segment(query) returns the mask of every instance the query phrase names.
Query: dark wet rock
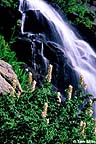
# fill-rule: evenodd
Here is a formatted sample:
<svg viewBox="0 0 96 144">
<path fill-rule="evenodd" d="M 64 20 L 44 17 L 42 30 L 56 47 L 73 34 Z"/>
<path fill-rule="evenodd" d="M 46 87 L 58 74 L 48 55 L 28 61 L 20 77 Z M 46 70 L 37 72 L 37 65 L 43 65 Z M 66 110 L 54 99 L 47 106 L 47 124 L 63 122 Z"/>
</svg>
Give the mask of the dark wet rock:
<svg viewBox="0 0 96 144">
<path fill-rule="evenodd" d="M 17 56 L 18 56 L 18 60 L 21 61 L 26 62 L 30 67 L 32 65 L 32 61 L 31 58 L 32 60 L 32 56 L 31 52 L 32 54 L 31 49 L 31 42 L 29 38 L 25 37 L 21 38 L 18 38 L 16 42 L 17 43 L 14 43 L 12 47 L 14 47 L 11 49 L 15 51 Z"/>
<path fill-rule="evenodd" d="M 29 71 L 31 71 L 33 74 L 33 79 L 35 79 L 37 81 L 38 85 L 41 85 L 42 81 L 43 81 L 47 74 L 48 66 L 50 64 L 54 65 L 53 66 L 52 82 L 54 86 L 58 88 L 61 92 L 69 86 L 69 84 L 72 84 L 75 88 L 77 87 L 76 76 L 75 74 L 74 76 L 74 72 L 72 69 L 72 65 L 70 61 L 68 60 L 63 51 L 61 46 L 54 43 L 50 41 L 45 41 L 47 40 L 43 39 L 43 35 L 42 38 L 40 35 L 36 35 L 28 37 L 28 35 L 23 35 L 25 36 L 22 36 L 18 39 L 17 40 L 14 44 L 13 48 L 11 49 L 14 49 L 16 53 L 18 58 L 26 63 L 27 65 L 22 66 Z"/>
<path fill-rule="evenodd" d="M 54 38 L 55 40 L 55 36 L 51 35 L 55 32 L 51 32 L 50 25 L 44 16 L 41 15 L 40 11 L 36 10 L 37 11 L 28 10 L 30 11 L 25 11 L 24 13 L 26 16 L 24 26 L 23 32 L 24 30 L 25 34 L 21 34 L 17 39 L 13 46 L 12 45 L 12 50 L 14 50 L 19 60 L 25 62 L 28 66 L 28 71 L 31 71 L 33 74 L 34 79 L 37 81 L 38 85 L 40 85 L 44 79 L 47 74 L 48 66 L 50 64 L 54 65 L 53 66 L 53 70 L 52 81 L 53 85 L 59 89 L 59 91 L 63 92 L 65 90 L 64 89 L 68 88 L 69 84 L 71 84 L 76 90 L 77 86 L 76 75 L 73 68 L 71 63 L 67 58 L 64 52 L 62 46 L 56 44 Z M 93 31 L 87 28 L 83 25 L 78 25 L 77 29 L 80 30 L 80 34 L 84 37 L 84 39 L 95 47 L 96 43 L 95 44 L 95 39 L 96 35 L 93 32 Z M 51 23 L 51 29 L 53 26 L 53 29 L 51 30 L 55 31 L 53 23 Z M 51 37 L 52 36 L 54 43 L 52 42 Z M 75 15 L 74 13 L 74 17 L 77 17 L 76 13 Z M 58 38 L 58 44 L 59 42 L 59 36 Z M 38 20 L 37 17 L 37 13 L 38 15 Z"/>
<path fill-rule="evenodd" d="M 96 41 L 95 43 L 96 39 L 96 32 L 95 34 L 96 29 L 96 25 L 94 23 L 91 29 L 87 28 L 82 24 L 78 24 L 76 27 L 79 33 L 82 37 L 82 39 L 89 43 L 91 46 L 92 48 L 93 46 L 93 48 L 96 52 Z"/>
<path fill-rule="evenodd" d="M 58 43 L 60 39 L 58 33 L 55 37 L 55 34 L 54 36 L 52 31 L 56 32 L 56 30 L 53 23 L 50 21 L 50 22 L 45 18 L 47 17 L 43 16 L 39 10 L 34 10 L 36 11 L 32 10 L 27 10 L 29 11 L 25 11 L 24 14 L 26 15 L 24 24 L 24 28 L 23 31 L 28 33 L 29 31 L 29 33 L 38 34 L 44 34 L 47 41 L 48 40 L 52 41 L 52 40 L 56 41 L 58 40 Z M 57 35 L 58 35 L 58 39 L 57 39 Z M 37 16 L 38 14 L 38 18 Z"/>
</svg>

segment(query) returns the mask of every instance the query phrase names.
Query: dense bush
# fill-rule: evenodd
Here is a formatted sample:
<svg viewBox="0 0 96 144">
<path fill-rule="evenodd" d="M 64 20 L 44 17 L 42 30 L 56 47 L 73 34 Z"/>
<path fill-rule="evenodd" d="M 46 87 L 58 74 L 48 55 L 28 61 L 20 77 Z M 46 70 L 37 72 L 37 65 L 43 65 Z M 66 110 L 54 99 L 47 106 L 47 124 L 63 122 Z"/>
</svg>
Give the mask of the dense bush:
<svg viewBox="0 0 96 144">
<path fill-rule="evenodd" d="M 10 0 L 1 0 L 0 4 L 1 6 L 5 6 L 11 8 L 17 8 L 18 4 L 18 1 Z"/>
<path fill-rule="evenodd" d="M 96 142 L 96 138 L 94 134 L 94 119 L 90 114 L 86 114 L 84 108 L 79 112 L 79 109 L 78 109 L 81 104 L 84 104 L 84 100 L 90 96 L 91 95 L 86 95 L 84 94 L 82 88 L 75 92 L 74 99 L 70 99 L 67 97 L 65 101 L 61 103 L 58 102 L 57 93 L 58 92 L 52 92 L 52 85 L 45 81 L 41 88 L 37 89 L 32 93 L 31 91 L 31 87 L 25 92 L 18 98 L 19 97 L 13 97 L 10 95 L 5 95 L 1 97 L 0 98 L 0 141 L 1 143 L 10 144 L 18 143 L 23 144 L 29 144 L 33 143 L 44 144 L 52 144 L 57 143 L 55 144 L 71 143 L 75 142 L 79 140 L 84 140 L 84 141 L 88 140 Z M 44 112 L 44 104 L 48 104 L 47 112 L 46 115 L 42 115 L 42 112 Z M 80 124 L 83 122 L 85 123 L 84 132 L 83 134 L 82 132 L 83 126 Z M 87 111 L 90 107 L 91 109 L 90 105 L 87 105 L 86 109 Z M 68 92 L 67 90 L 66 93 Z"/>
<path fill-rule="evenodd" d="M 95 17 L 96 17 L 95 12 L 94 12 L 89 8 L 88 8 L 87 4 L 88 0 L 79 0 L 81 1 L 75 0 L 66 0 L 68 1 L 60 0 L 53 1 L 55 0 L 52 1 L 54 2 L 60 6 L 60 7 L 64 12 L 69 19 L 70 20 L 76 24 L 82 24 L 87 27 L 90 28 L 91 28 Z"/>
</svg>

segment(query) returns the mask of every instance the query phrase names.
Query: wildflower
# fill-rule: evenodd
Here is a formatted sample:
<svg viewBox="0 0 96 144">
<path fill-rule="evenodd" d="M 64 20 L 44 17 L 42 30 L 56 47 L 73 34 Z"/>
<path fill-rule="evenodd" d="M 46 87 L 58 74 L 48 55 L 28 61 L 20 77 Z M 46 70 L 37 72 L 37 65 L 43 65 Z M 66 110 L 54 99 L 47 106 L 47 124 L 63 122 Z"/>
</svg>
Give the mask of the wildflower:
<svg viewBox="0 0 96 144">
<path fill-rule="evenodd" d="M 33 73 L 29 72 L 29 83 L 32 84 L 32 74 Z"/>
<path fill-rule="evenodd" d="M 81 120 L 80 125 L 81 129 L 80 130 L 83 137 L 86 138 L 85 131 L 86 123 L 82 121 Z"/>
<path fill-rule="evenodd" d="M 83 125 L 83 121 L 81 121 L 80 124 L 81 128 Z"/>
<path fill-rule="evenodd" d="M 47 124 L 49 124 L 49 119 L 49 118 L 45 120 L 47 120 Z"/>
<path fill-rule="evenodd" d="M 91 109 L 89 109 L 89 116 L 92 116 L 93 114 L 93 110 Z"/>
<path fill-rule="evenodd" d="M 88 115 L 88 110 L 85 110 L 85 114 Z"/>
<path fill-rule="evenodd" d="M 47 115 L 46 111 L 43 111 L 41 115 L 44 119 Z"/>
<path fill-rule="evenodd" d="M 44 119 L 47 115 L 48 104 L 46 102 L 44 105 L 44 109 L 41 115 Z"/>
<path fill-rule="evenodd" d="M 87 127 L 86 126 L 86 123 L 84 121 L 83 123 L 83 128 Z"/>
<path fill-rule="evenodd" d="M 84 90 L 86 90 L 88 86 L 85 82 L 84 85 Z"/>
<path fill-rule="evenodd" d="M 95 126 L 94 131 L 95 137 L 96 135 L 96 128 Z"/>
<path fill-rule="evenodd" d="M 84 79 L 83 75 L 80 75 L 80 84 L 83 85 L 84 83 Z"/>
<path fill-rule="evenodd" d="M 73 87 L 70 85 L 69 84 L 68 95 L 68 99 L 70 100 L 72 96 Z"/>
<path fill-rule="evenodd" d="M 47 111 L 48 105 L 46 102 L 44 105 L 44 111 L 48 112 Z"/>
<path fill-rule="evenodd" d="M 12 85 L 15 91 L 17 85 L 17 81 L 18 80 L 14 79 L 13 78 Z"/>
<path fill-rule="evenodd" d="M 34 79 L 32 86 L 32 93 L 35 89 L 36 87 L 36 83 L 37 83 Z"/>
<path fill-rule="evenodd" d="M 50 63 L 48 70 L 47 79 L 50 83 L 51 82 L 52 76 L 52 71 L 53 67 Z"/>
<path fill-rule="evenodd" d="M 15 90 L 13 88 L 10 93 L 11 96 L 15 97 Z"/>
<path fill-rule="evenodd" d="M 91 107 L 93 102 L 92 99 L 89 100 L 89 104 Z"/>
<path fill-rule="evenodd" d="M 57 98 L 58 98 L 57 102 L 59 102 L 58 106 L 60 106 L 61 100 L 61 95 L 59 91 L 57 94 Z"/>
<path fill-rule="evenodd" d="M 18 95 L 17 93 L 18 97 L 18 99 L 21 94 L 21 91 L 18 91 Z"/>
<path fill-rule="evenodd" d="M 89 110 L 85 110 L 85 113 L 90 116 L 94 115 L 93 114 L 93 110 L 91 109 L 87 109 Z"/>
</svg>

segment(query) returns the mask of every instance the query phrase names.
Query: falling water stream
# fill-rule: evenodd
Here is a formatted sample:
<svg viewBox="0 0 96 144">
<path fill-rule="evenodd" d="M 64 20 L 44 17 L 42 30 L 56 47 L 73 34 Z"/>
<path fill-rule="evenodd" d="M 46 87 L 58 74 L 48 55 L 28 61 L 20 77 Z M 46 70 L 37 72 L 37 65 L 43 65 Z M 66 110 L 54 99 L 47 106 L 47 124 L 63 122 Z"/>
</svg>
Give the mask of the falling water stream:
<svg viewBox="0 0 96 144">
<path fill-rule="evenodd" d="M 90 92 L 96 99 L 96 54 L 90 46 L 89 44 L 82 40 L 78 38 L 69 26 L 62 18 L 54 8 L 45 2 L 41 0 L 20 0 L 19 10 L 22 14 L 22 21 L 21 32 L 24 33 L 25 33 L 24 28 L 24 24 L 26 15 L 25 11 L 32 10 L 39 10 L 42 15 L 46 18 L 50 26 L 52 32 L 56 39 L 52 38 L 54 39 L 52 41 L 58 44 L 58 43 L 62 45 L 63 49 L 62 50 L 67 57 L 71 61 L 72 65 L 72 68 L 75 72 L 77 76 L 77 80 L 81 74 L 84 76 L 85 83 L 88 85 L 88 92 Z M 96 115 L 96 110 L 95 111 L 95 117 Z M 58 36 L 59 34 L 59 40 L 58 38 L 57 34 Z M 43 53 L 43 49 L 42 47 L 42 51 Z M 45 60 L 46 62 L 46 58 L 44 58 Z M 53 27 L 54 25 L 54 29 Z M 95 108 L 96 109 L 96 105 Z M 39 21 L 39 18 L 38 19 Z"/>
</svg>

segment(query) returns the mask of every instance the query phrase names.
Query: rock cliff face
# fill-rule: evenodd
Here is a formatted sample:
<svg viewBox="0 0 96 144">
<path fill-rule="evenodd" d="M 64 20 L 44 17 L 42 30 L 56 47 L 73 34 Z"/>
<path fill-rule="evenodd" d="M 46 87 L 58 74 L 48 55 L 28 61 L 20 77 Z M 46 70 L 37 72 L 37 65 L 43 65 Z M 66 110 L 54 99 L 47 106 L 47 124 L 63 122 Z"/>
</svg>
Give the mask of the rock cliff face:
<svg viewBox="0 0 96 144">
<path fill-rule="evenodd" d="M 13 48 L 15 51 L 20 61 L 24 61 L 28 66 L 25 66 L 27 69 L 33 73 L 33 79 L 35 79 L 36 80 L 38 85 L 41 85 L 42 81 L 45 77 L 47 74 L 48 69 L 48 65 L 51 64 L 53 65 L 53 69 L 52 82 L 54 86 L 58 88 L 61 92 L 69 86 L 69 84 L 72 84 L 75 88 L 77 87 L 76 76 L 74 73 L 74 72 L 71 67 L 71 63 L 66 57 L 62 51 L 61 49 L 60 51 L 60 45 L 56 45 L 58 44 L 46 40 L 42 38 L 44 37 L 39 35 L 39 34 L 36 34 L 32 35 L 23 35 L 17 39 L 18 40 L 14 43 Z M 43 46 L 43 55 L 42 52 L 42 44 Z"/>
<path fill-rule="evenodd" d="M 4 61 L 2 60 L 0 60 L 0 94 L 4 94 L 2 93 L 7 92 L 9 93 L 16 90 L 16 92 L 22 92 L 22 89 L 20 84 L 17 78 L 17 76 L 13 70 L 11 66 L 12 65 L 10 65 Z M 15 81 L 15 86 L 14 84 Z"/>
<path fill-rule="evenodd" d="M 35 18 L 35 16 L 32 11 L 28 11 L 27 13 L 28 17 L 31 16 L 31 19 L 33 23 L 33 25 L 30 25 L 30 21 L 28 24 L 28 19 L 25 20 L 27 21 L 25 24 L 25 31 L 30 31 L 30 27 L 31 29 L 32 27 L 31 32 L 33 31 L 35 34 L 29 35 L 27 33 L 24 35 L 20 34 L 20 36 L 18 33 L 18 37 L 15 43 L 13 44 L 12 49 L 13 50 L 16 52 L 17 56 L 20 61 L 24 61 L 27 65 L 28 68 L 33 74 L 34 79 L 38 82 L 39 86 L 47 73 L 47 69 L 50 62 L 54 67 L 53 72 L 53 74 L 52 83 L 61 91 L 62 91 L 70 85 L 68 84 L 72 84 L 76 89 L 77 83 L 75 77 L 74 72 L 71 67 L 72 64 L 70 62 L 62 52 L 59 48 L 60 46 L 52 42 L 51 41 L 51 32 L 48 33 L 48 35 L 46 35 L 46 37 L 38 32 L 42 32 L 42 29 L 46 31 L 50 31 L 50 28 L 47 27 L 47 22 L 46 25 L 43 25 L 36 23 Z M 5 7 L 0 6 L 0 19 L 2 19 L 2 20 L 0 24 L 0 33 L 2 33 L 8 41 L 10 39 L 12 32 L 11 33 L 11 28 L 15 25 L 16 25 L 18 19 L 22 17 L 21 16 L 19 12 L 13 11 L 12 10 Z M 87 41 L 95 47 L 96 47 L 95 38 L 96 40 L 96 35 L 93 31 L 86 28 L 84 26 L 78 25 L 77 27 L 80 32 L 84 37 Z M 5 75 L 3 73 L 6 73 L 3 67 L 3 71 L 2 73 L 0 77 L 3 82 L 3 83 L 7 82 L 8 83 L 3 85 L 5 86 L 8 85 L 7 89 L 6 87 L 5 89 L 9 92 L 11 88 L 12 89 L 12 76 L 10 80 L 9 81 L 10 75 L 9 77 Z M 90 9 L 92 5 L 96 6 L 95 3 L 95 1 L 91 3 L 91 0 L 89 4 Z M 47 41 L 47 36 L 50 37 L 50 41 Z M 21 92 L 21 90 L 20 86 L 17 86 L 20 90 Z M 94 23 L 94 25 L 94 31 L 96 28 Z M 2 88 L 2 83 L 1 85 L 1 90 Z M 6 77 L 7 77 L 7 81 L 6 81 Z M 3 92 L 3 91 L 4 90 L 0 91 Z M 55 40 L 55 35 L 54 38 Z"/>
</svg>

